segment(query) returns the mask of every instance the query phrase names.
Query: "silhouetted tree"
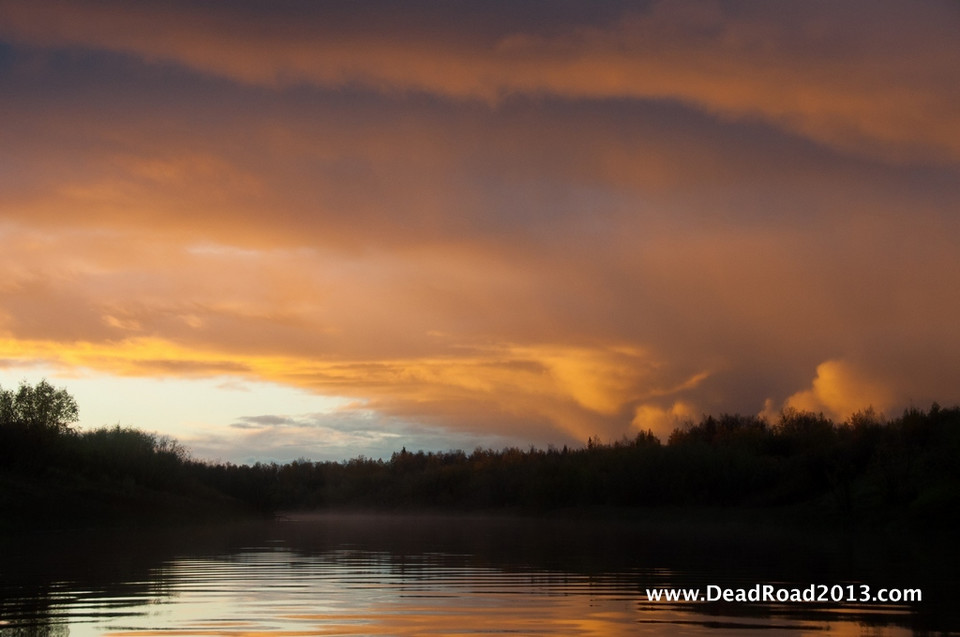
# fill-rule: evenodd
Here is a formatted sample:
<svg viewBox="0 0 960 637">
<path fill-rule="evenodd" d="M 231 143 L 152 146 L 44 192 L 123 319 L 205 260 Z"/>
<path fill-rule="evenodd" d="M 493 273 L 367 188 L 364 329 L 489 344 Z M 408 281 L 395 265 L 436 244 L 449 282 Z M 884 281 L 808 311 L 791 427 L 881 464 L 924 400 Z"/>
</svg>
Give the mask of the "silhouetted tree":
<svg viewBox="0 0 960 637">
<path fill-rule="evenodd" d="M 180 510 L 202 518 L 208 512 L 270 512 L 288 509 L 354 507 L 462 510 L 500 508 L 543 510 L 577 507 L 717 506 L 730 507 L 815 507 L 847 518 L 876 519 L 904 514 L 935 521 L 960 518 L 960 408 L 945 409 L 934 403 L 929 412 L 913 409 L 887 422 L 868 408 L 838 425 L 821 414 L 786 409 L 774 426 L 755 416 L 730 415 L 708 416 L 674 431 L 665 445 L 649 430 L 607 444 L 592 436 L 584 447 L 559 450 L 518 449 L 432 452 L 400 450 L 387 461 L 361 457 L 341 462 L 315 462 L 302 458 L 287 464 L 212 464 L 191 459 L 182 445 L 167 437 L 121 426 L 78 432 L 69 428 L 79 414 L 73 397 L 44 380 L 34 385 L 23 383 L 16 392 L 0 388 L 0 506 L 8 520 L 50 520 L 67 512 L 80 519 L 174 515 Z"/>
<path fill-rule="evenodd" d="M 58 433 L 64 433 L 69 430 L 69 426 L 78 420 L 78 409 L 76 401 L 64 388 L 57 389 L 44 379 L 33 386 L 25 382 L 21 383 L 17 391 L 0 389 L 0 424 L 5 425 L 18 424 L 34 430 L 47 430 Z"/>
</svg>

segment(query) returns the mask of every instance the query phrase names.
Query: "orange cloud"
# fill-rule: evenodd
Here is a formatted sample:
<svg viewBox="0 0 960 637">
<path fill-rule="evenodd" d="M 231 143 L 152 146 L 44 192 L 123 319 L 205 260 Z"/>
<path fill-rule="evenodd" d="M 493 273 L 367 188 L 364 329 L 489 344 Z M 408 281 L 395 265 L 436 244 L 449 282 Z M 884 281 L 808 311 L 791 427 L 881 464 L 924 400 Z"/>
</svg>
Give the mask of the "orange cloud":
<svg viewBox="0 0 960 637">
<path fill-rule="evenodd" d="M 212 5 L 207 7 L 5 0 L 0 6 L 0 34 L 42 46 L 84 46 L 132 54 L 151 62 L 167 61 L 243 82 L 277 87 L 304 83 L 337 87 L 361 85 L 385 91 L 408 90 L 496 102 L 511 94 L 550 94 L 571 98 L 633 98 L 681 101 L 727 117 L 756 117 L 817 141 L 856 152 L 881 153 L 892 159 L 918 158 L 952 162 L 960 158 L 960 127 L 954 114 L 955 97 L 948 87 L 957 85 L 955 14 L 949 6 L 927 2 L 908 11 L 893 3 L 829 5 L 815 4 L 785 10 L 764 4 L 654 3 L 645 11 L 632 11 L 608 23 L 552 25 L 542 32 L 506 21 L 498 31 L 466 31 L 454 19 L 423 16 L 432 29 L 415 30 L 409 22 L 397 20 L 393 29 L 342 13 L 306 10 L 292 17 L 279 10 L 259 15 Z"/>
<path fill-rule="evenodd" d="M 316 5 L 246 12 L 219 5 L 0 1 L 0 36 L 17 55 L 3 58 L 0 146 L 0 354 L 14 365 L 37 359 L 121 375 L 200 376 L 225 374 L 269 380 L 349 397 L 370 410 L 464 429 L 538 432 L 539 439 L 612 438 L 639 426 L 667 434 L 676 419 L 726 411 L 752 412 L 787 401 L 841 415 L 862 399 L 893 409 L 914 401 L 957 399 L 958 313 L 957 133 L 950 52 L 958 45 L 936 5 L 925 4 L 906 15 L 882 2 L 867 13 L 834 5 L 769 8 L 758 4 L 660 3 L 609 19 L 524 21 L 511 14 L 467 30 L 449 13 L 421 18 L 412 2 L 401 16 Z M 49 55 L 49 48 L 73 47 L 73 55 Z"/>
<path fill-rule="evenodd" d="M 794 394 L 787 399 L 785 406 L 803 411 L 820 412 L 837 421 L 843 421 L 855 413 L 871 407 L 881 414 L 896 402 L 891 389 L 886 383 L 871 377 L 845 361 L 839 360 L 830 360 L 817 365 L 817 374 L 813 381 L 811 388 Z"/>
<path fill-rule="evenodd" d="M 455 357 L 328 361 L 309 357 L 257 355 L 187 346 L 158 338 L 136 337 L 100 343 L 32 341 L 8 338 L 0 340 L 0 357 L 8 363 L 42 363 L 66 369 L 90 369 L 122 376 L 202 376 L 233 375 L 303 387 L 322 394 L 363 397 L 365 407 L 393 415 L 440 421 L 455 428 L 481 428 L 491 434 L 507 434 L 520 422 L 534 430 L 538 423 L 548 422 L 573 440 L 584 440 L 591 435 L 615 436 L 620 415 L 640 397 L 659 394 L 659 379 L 637 371 L 651 365 L 643 353 L 618 347 L 587 349 L 562 346 L 495 346 L 470 349 Z M 487 412 L 466 409 L 470 404 Z"/>
<path fill-rule="evenodd" d="M 634 428 L 643 432 L 650 430 L 664 442 L 674 430 L 680 427 L 686 422 L 696 422 L 701 415 L 691 404 L 681 401 L 676 401 L 670 406 L 666 408 L 648 404 L 639 405 L 636 409 L 632 424 Z"/>
</svg>

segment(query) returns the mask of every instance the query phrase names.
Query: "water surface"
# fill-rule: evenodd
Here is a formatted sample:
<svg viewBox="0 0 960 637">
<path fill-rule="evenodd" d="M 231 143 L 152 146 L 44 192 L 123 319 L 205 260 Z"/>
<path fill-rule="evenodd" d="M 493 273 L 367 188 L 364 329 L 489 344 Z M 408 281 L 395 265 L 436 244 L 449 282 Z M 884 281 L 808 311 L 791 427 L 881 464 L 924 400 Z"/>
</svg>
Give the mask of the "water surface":
<svg viewBox="0 0 960 637">
<path fill-rule="evenodd" d="M 703 635 L 716 632 L 779 635 L 909 635 L 951 631 L 956 625 L 949 595 L 956 590 L 948 559 L 924 540 L 913 543 L 894 537 L 866 538 L 856 535 L 790 534 L 713 526 L 707 532 L 687 525 L 673 527 L 633 522 L 537 520 L 459 517 L 319 516 L 196 529 L 66 532 L 6 540 L 0 564 L 0 636 L 29 635 L 465 635 Z M 748 588 L 765 582 L 788 588 L 816 583 L 921 588 L 925 598 L 920 603 L 750 603 L 649 601 L 648 588 Z"/>
</svg>

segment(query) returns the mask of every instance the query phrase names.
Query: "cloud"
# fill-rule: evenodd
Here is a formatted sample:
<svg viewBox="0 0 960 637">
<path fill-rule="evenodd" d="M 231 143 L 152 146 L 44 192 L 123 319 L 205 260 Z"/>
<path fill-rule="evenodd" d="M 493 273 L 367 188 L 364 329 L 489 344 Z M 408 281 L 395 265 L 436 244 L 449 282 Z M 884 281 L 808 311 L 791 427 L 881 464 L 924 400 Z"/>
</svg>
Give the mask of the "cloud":
<svg viewBox="0 0 960 637">
<path fill-rule="evenodd" d="M 361 85 L 381 91 L 420 91 L 456 99 L 501 100 L 510 95 L 557 95 L 565 98 L 678 100 L 726 117 L 756 117 L 817 141 L 856 152 L 881 153 L 892 159 L 917 159 L 955 162 L 960 156 L 960 133 L 954 113 L 957 51 L 953 27 L 958 17 L 953 3 L 925 2 L 907 9 L 895 2 L 843 3 L 812 2 L 788 9 L 755 2 L 650 3 L 647 7 L 576 21 L 543 20 L 540 28 L 511 14 L 464 21 L 455 11 L 437 12 L 433 6 L 406 3 L 401 14 L 392 6 L 349 12 L 326 6 L 302 6 L 293 12 L 182 3 L 133 6 L 111 2 L 34 2 L 7 0 L 0 5 L 0 35 L 32 45 L 88 47 L 132 55 L 150 63 L 167 62 L 249 84 L 277 87 L 305 84 L 340 88 Z"/>
<path fill-rule="evenodd" d="M 667 407 L 661 407 L 649 404 L 644 404 L 637 407 L 632 422 L 633 427 L 643 432 L 651 431 L 663 441 L 666 441 L 672 431 L 680 427 L 686 422 L 694 422 L 702 415 L 691 405 L 680 400 Z"/>
<path fill-rule="evenodd" d="M 95 343 L 48 343 L 17 340 L 0 341 L 0 354 L 13 361 L 18 354 L 63 367 L 91 368 L 123 376 L 213 376 L 230 373 L 254 379 L 290 384 L 330 395 L 365 397 L 363 410 L 345 409 L 351 423 L 358 413 L 377 413 L 467 432 L 506 436 L 520 427 L 530 436 L 543 441 L 559 434 L 566 443 L 581 440 L 591 435 L 613 436 L 620 432 L 624 416 L 637 401 L 695 387 L 702 377 L 681 381 L 677 387 L 663 385 L 670 374 L 652 374 L 655 363 L 640 352 L 620 347 L 586 349 L 563 346 L 482 346 L 463 351 L 460 355 L 431 358 L 320 361 L 290 356 L 263 356 L 188 348 L 156 339 L 135 338 L 117 342 Z M 277 416 L 239 418 L 231 426 L 241 429 L 312 426 L 311 421 Z M 320 419 L 325 427 L 336 427 L 326 414 Z"/>
<path fill-rule="evenodd" d="M 463 432 L 443 427 L 425 425 L 383 415 L 358 404 L 322 414 L 298 414 L 290 416 L 267 415 L 241 418 L 227 428 L 212 428 L 204 432 L 185 436 L 182 441 L 187 443 L 195 457 L 230 462 L 288 462 L 302 458 L 318 461 L 341 461 L 361 455 L 375 459 L 387 459 L 402 448 L 430 451 L 469 450 L 477 448 L 501 448 L 528 444 L 529 438 L 525 433 L 519 435 Z"/>
<path fill-rule="evenodd" d="M 640 427 L 667 434 L 677 419 L 722 412 L 752 413 L 790 401 L 841 415 L 865 399 L 891 410 L 916 402 L 960 400 L 954 380 L 960 345 L 952 319 L 960 312 L 957 148 L 951 5 L 923 3 L 906 14 L 895 4 L 806 3 L 788 8 L 741 2 L 559 6 L 547 16 L 480 7 L 465 21 L 460 6 L 396 8 L 275 3 L 268 12 L 251 5 L 0 2 L 0 34 L 10 52 L 1 62 L 0 195 L 0 356 L 7 366 L 45 361 L 59 369 L 94 369 L 120 377 L 261 379 L 353 401 L 360 406 L 322 424 L 300 413 L 285 423 L 227 417 L 224 428 L 247 435 L 308 436 L 311 427 L 412 432 L 413 423 L 461 436 L 562 443 L 620 436 Z"/>
<path fill-rule="evenodd" d="M 297 421 L 287 416 L 265 415 L 259 416 L 247 416 L 236 419 L 238 420 L 230 425 L 230 427 L 242 429 L 259 429 L 267 426 L 296 425 Z"/>
<path fill-rule="evenodd" d="M 845 420 L 856 412 L 871 408 L 882 414 L 894 403 L 891 389 L 882 381 L 871 377 L 847 362 L 839 360 L 829 360 L 818 365 L 811 388 L 794 394 L 787 399 L 785 406 L 803 411 L 821 412 L 838 422 Z"/>
</svg>

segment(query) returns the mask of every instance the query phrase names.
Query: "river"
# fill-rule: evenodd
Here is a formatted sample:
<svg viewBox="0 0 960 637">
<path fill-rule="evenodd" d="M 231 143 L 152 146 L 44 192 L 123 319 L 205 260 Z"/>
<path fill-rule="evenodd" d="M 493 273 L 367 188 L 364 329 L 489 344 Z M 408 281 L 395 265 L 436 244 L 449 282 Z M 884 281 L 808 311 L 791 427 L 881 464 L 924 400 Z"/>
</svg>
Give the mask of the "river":
<svg viewBox="0 0 960 637">
<path fill-rule="evenodd" d="M 744 524 L 648 523 L 640 521 L 538 519 L 460 516 L 319 515 L 191 528 L 63 531 L 4 538 L 0 560 L 0 637 L 38 635 L 164 635 L 298 636 L 305 635 L 704 635 L 714 633 L 784 635 L 907 635 L 949 632 L 960 627 L 951 598 L 958 590 L 953 553 L 932 542 L 893 536 L 774 530 Z M 686 589 L 711 599 L 667 601 L 665 591 Z M 874 600 L 881 588 L 898 602 Z M 736 597 L 764 594 L 774 598 L 737 601 Z M 790 594 L 819 598 L 789 600 Z"/>
</svg>

